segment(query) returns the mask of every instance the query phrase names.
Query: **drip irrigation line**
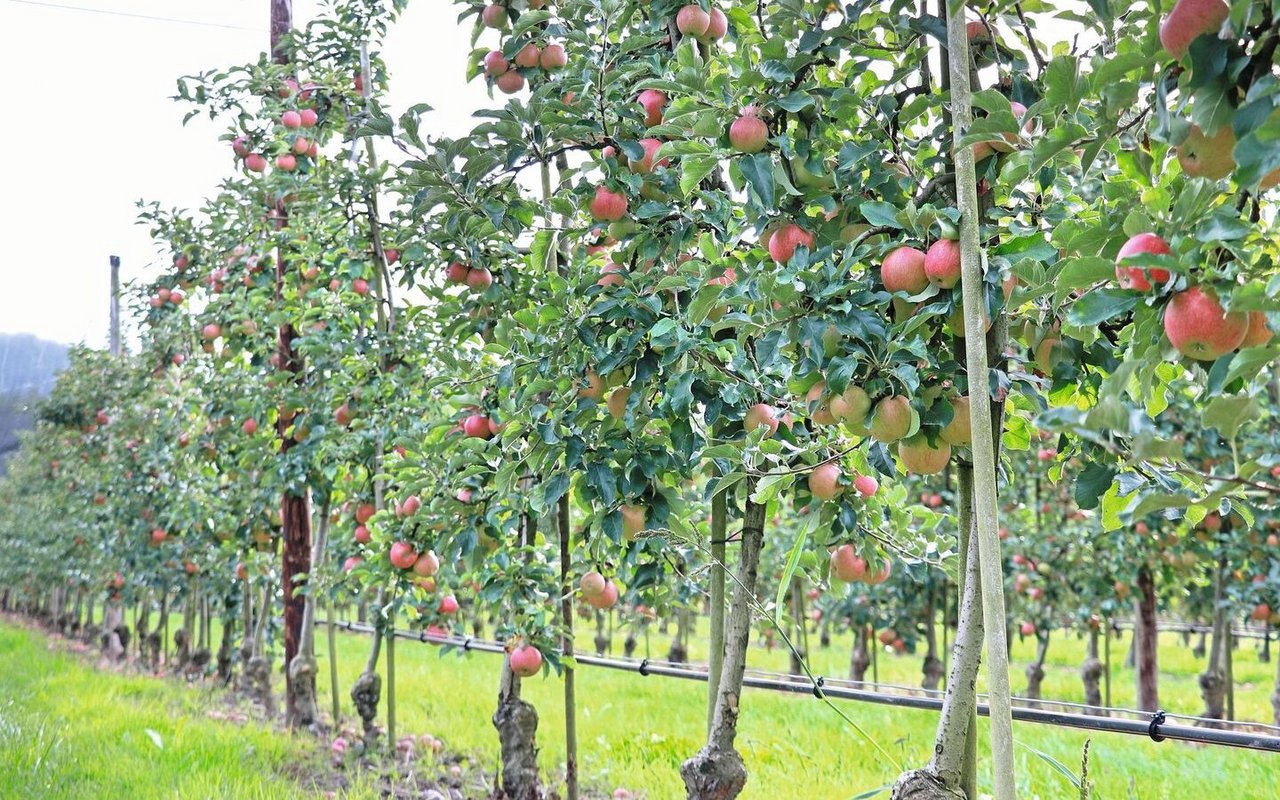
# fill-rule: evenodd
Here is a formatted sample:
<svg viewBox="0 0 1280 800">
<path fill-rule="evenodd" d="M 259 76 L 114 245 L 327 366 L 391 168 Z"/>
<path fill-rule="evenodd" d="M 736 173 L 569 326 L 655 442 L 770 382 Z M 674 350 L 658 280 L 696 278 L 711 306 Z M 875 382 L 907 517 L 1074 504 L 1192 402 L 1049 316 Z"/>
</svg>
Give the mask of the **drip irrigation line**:
<svg viewBox="0 0 1280 800">
<path fill-rule="evenodd" d="M 1247 730 L 1244 725 L 1216 720 L 1202 720 L 1223 727 L 1210 728 L 1168 723 L 1166 719 L 1173 716 L 1191 720 L 1201 719 L 1158 712 L 1152 715 L 1129 709 L 1101 709 L 1092 706 L 1082 707 L 1145 716 L 1141 719 L 1127 719 L 1016 706 L 1012 710 L 1013 718 L 1018 721 L 1110 733 L 1144 736 L 1155 742 L 1170 740 L 1280 753 L 1280 736 L 1258 732 L 1259 727 L 1280 730 L 1269 726 L 1250 724 L 1255 730 Z M 768 673 L 752 672 L 743 677 L 743 686 L 767 690 L 842 699 L 911 709 L 940 711 L 944 702 L 941 697 L 921 694 L 888 693 L 844 686 L 834 679 L 818 678 L 818 687 L 805 680 L 792 677 L 767 677 Z M 707 682 L 708 674 L 704 669 L 647 659 L 622 659 L 574 654 L 576 664 L 638 673 L 643 676 L 660 676 Z M 488 653 L 503 653 L 503 643 L 396 629 L 395 636 L 420 642 Z M 375 626 L 347 621 L 333 623 L 340 629 L 361 633 L 375 633 Z M 977 708 L 980 715 L 989 716 L 989 704 L 979 701 Z M 317 619 L 316 625 L 327 624 Z"/>
<path fill-rule="evenodd" d="M 1158 632 L 1203 633 L 1213 633 L 1212 625 L 1179 621 L 1158 621 L 1156 626 Z M 1260 628 L 1245 626 L 1232 626 L 1232 638 L 1245 638 L 1259 640 L 1267 637 L 1275 638 L 1271 632 Z M 1132 620 L 1114 620 L 1112 624 L 1116 630 L 1132 630 L 1134 626 Z"/>
</svg>

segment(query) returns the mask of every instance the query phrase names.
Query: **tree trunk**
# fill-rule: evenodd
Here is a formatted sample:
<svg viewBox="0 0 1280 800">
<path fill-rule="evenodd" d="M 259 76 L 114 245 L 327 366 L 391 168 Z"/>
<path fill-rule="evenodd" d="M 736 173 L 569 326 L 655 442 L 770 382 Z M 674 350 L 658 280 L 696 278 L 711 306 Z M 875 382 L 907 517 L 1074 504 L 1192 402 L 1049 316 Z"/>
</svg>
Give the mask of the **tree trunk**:
<svg viewBox="0 0 1280 800">
<path fill-rule="evenodd" d="M 734 747 L 743 679 L 749 642 L 752 606 L 754 602 L 766 508 L 750 499 L 756 485 L 753 479 L 747 484 L 739 560 L 732 603 L 725 629 L 725 650 L 712 725 L 706 743 L 700 751 L 681 765 L 681 774 L 690 800 L 734 800 L 745 786 L 747 775 L 743 760 Z"/>
<path fill-rule="evenodd" d="M 711 509 L 709 592 L 709 627 L 710 631 L 708 669 L 707 708 L 707 730 L 709 735 L 713 724 L 725 651 L 725 634 L 726 542 L 728 509 L 726 492 L 720 491 L 713 495 Z"/>
<path fill-rule="evenodd" d="M 944 672 L 943 665 L 937 656 L 937 641 L 936 636 L 932 586 L 927 586 L 926 591 L 928 599 L 924 614 L 924 630 L 926 645 L 926 652 L 922 666 L 922 688 L 929 690 L 937 690 Z"/>
<path fill-rule="evenodd" d="M 789 650 L 789 662 L 790 674 L 798 676 L 803 674 L 804 670 L 803 660 L 807 654 L 802 644 L 804 625 L 804 610 L 801 581 L 799 575 L 794 575 L 791 580 L 790 590 L 793 624 L 792 646 Z"/>
<path fill-rule="evenodd" d="M 103 631 L 103 647 L 104 655 L 112 662 L 119 662 L 125 654 L 124 642 L 127 641 L 127 630 L 124 625 L 124 615 L 123 608 L 119 601 L 108 598 L 104 604 Z"/>
<path fill-rule="evenodd" d="M 222 639 L 217 653 L 216 664 L 216 672 L 219 683 L 224 686 L 228 685 L 232 679 L 233 649 L 233 643 L 235 628 L 235 618 L 233 614 L 227 614 L 222 621 Z"/>
<path fill-rule="evenodd" d="M 314 669 L 298 671 L 300 681 L 311 683 L 309 695 L 305 686 L 295 689 L 293 663 L 299 652 L 303 629 L 306 600 L 301 592 L 305 584 L 305 576 L 311 572 L 311 520 L 309 491 L 305 487 L 286 489 L 281 495 L 282 540 L 281 560 L 282 564 L 284 662 L 286 666 L 286 722 L 291 725 L 309 712 L 314 718 Z M 270 36 L 271 58 L 276 64 L 289 65 L 290 56 L 283 43 L 292 28 L 292 0 L 270 0 Z M 291 375 L 294 382 L 301 384 L 304 378 L 302 356 L 292 347 L 296 334 L 291 323 L 285 322 L 278 328 L 277 343 L 278 369 Z M 279 451 L 282 458 L 297 442 L 287 431 L 293 420 L 293 413 L 282 407 L 277 417 L 277 432 L 281 442 Z M 289 259 L 283 251 L 276 254 L 275 286 L 277 299 L 282 296 Z M 298 709 L 294 704 L 300 699 L 304 701 L 310 696 L 312 709 Z M 287 226 L 287 217 L 281 204 L 278 226 Z"/>
<path fill-rule="evenodd" d="M 314 645 L 315 618 L 318 598 L 314 593 L 308 593 L 304 598 L 304 608 L 297 654 L 288 663 L 287 674 L 289 678 L 286 687 L 291 696 L 286 704 L 286 726 L 290 728 L 313 727 L 319 718 L 316 683 L 317 664 Z M 330 504 L 327 497 L 320 508 L 320 521 L 309 561 L 316 569 L 322 566 L 326 549 L 330 515 Z"/>
<path fill-rule="evenodd" d="M 1270 663 L 1270 649 L 1271 641 L 1269 621 L 1264 622 L 1262 642 L 1258 655 L 1260 663 Z"/>
<path fill-rule="evenodd" d="M 961 551 L 967 559 L 961 576 L 962 596 L 960 603 L 958 627 L 942 711 L 939 720 L 933 756 L 925 767 L 907 772 L 899 777 L 891 793 L 892 800 L 953 800 L 957 798 L 975 798 L 972 752 L 976 747 L 976 682 L 983 640 L 983 611 L 979 598 L 981 591 L 981 576 L 978 561 L 978 547 L 967 497 L 972 485 L 971 473 L 965 466 L 959 470 L 960 496 Z"/>
<path fill-rule="evenodd" d="M 251 656 L 244 668 L 244 678 L 250 697 L 262 705 L 269 717 L 274 717 L 276 712 L 271 684 L 271 664 L 265 653 L 265 634 L 268 620 L 272 611 L 272 587 L 269 581 L 264 580 L 264 586 L 253 636 Z"/>
<path fill-rule="evenodd" d="M 1210 720 L 1220 720 L 1224 718 L 1225 681 L 1225 660 L 1229 644 L 1227 640 L 1229 622 L 1224 601 L 1224 596 L 1227 568 L 1227 561 L 1224 556 L 1219 561 L 1214 578 L 1214 609 L 1211 644 L 1205 671 L 1201 673 L 1198 680 L 1204 707 L 1200 716 Z M 1216 723 L 1203 723 L 1208 726 L 1221 727 Z"/>
<path fill-rule="evenodd" d="M 1026 691 L 1026 697 L 1033 701 L 1038 701 L 1041 697 L 1041 685 L 1045 675 L 1044 666 L 1050 639 L 1050 630 L 1038 631 L 1038 641 L 1036 658 L 1034 662 L 1027 666 L 1025 673 L 1028 680 Z M 1039 708 L 1039 702 L 1033 702 L 1028 705 L 1034 708 Z"/>
<path fill-rule="evenodd" d="M 504 655 L 497 708 L 491 720 L 499 736 L 501 756 L 501 772 L 498 798 L 505 800 L 542 800 L 543 794 L 538 775 L 536 739 L 538 716 L 535 707 L 520 697 L 520 679 L 511 671 L 509 655 Z"/>
<path fill-rule="evenodd" d="M 376 743 L 377 734 L 375 721 L 381 694 L 382 679 L 377 670 L 377 662 L 381 651 L 382 637 L 381 617 L 380 616 L 373 635 L 369 656 L 364 670 L 353 684 L 350 694 L 357 714 L 362 722 L 363 738 L 366 752 L 371 752 Z M 380 586 L 377 593 L 376 606 L 380 610 L 383 604 L 384 590 Z"/>
<path fill-rule="evenodd" d="M 669 647 L 666 660 L 671 663 L 687 663 L 687 651 L 684 643 L 686 638 L 689 609 L 682 607 L 677 609 L 675 613 L 676 621 L 676 628 Z"/>
<path fill-rule="evenodd" d="M 1105 711 L 1101 708 L 1102 704 L 1101 678 L 1104 670 L 1103 662 L 1098 658 L 1098 647 L 1099 631 L 1095 629 L 1090 629 L 1087 647 L 1087 655 L 1080 668 L 1080 674 L 1084 687 L 1085 703 L 1090 707 L 1086 709 L 1086 714 L 1097 715 L 1106 715 Z"/>
<path fill-rule="evenodd" d="M 340 726 L 341 712 L 338 673 L 337 665 L 336 636 L 333 604 L 332 600 L 326 604 L 326 628 L 330 677 L 332 725 L 336 729 Z"/>
<path fill-rule="evenodd" d="M 558 509 L 558 518 L 560 558 L 561 600 L 561 615 L 564 628 L 561 645 L 562 659 L 565 669 L 563 680 L 563 693 L 565 716 L 565 735 L 566 753 L 565 766 L 566 800 L 578 800 L 578 785 L 577 768 L 578 764 L 576 714 L 576 673 L 572 661 L 575 650 L 574 637 L 573 590 L 570 570 L 571 548 L 571 528 L 569 498 L 567 493 L 560 498 Z"/>
<path fill-rule="evenodd" d="M 1159 710 L 1158 680 L 1158 633 L 1156 625 L 1156 594 L 1154 577 L 1149 567 L 1144 565 L 1138 572 L 1135 621 L 1132 644 L 1137 675 L 1137 689 L 1138 707 L 1140 711 L 1153 712 Z"/>
<path fill-rule="evenodd" d="M 605 613 L 600 609 L 595 610 L 596 632 L 594 639 L 595 652 L 598 657 L 603 657 L 608 649 L 609 643 L 609 639 L 606 635 L 605 630 Z"/>
<path fill-rule="evenodd" d="M 542 800 L 543 791 L 538 774 L 536 737 L 539 714 L 534 706 L 521 698 L 521 679 L 511 670 L 509 653 L 504 654 L 497 707 L 491 721 L 498 733 L 501 755 L 499 797 L 503 800 Z M 537 539 L 537 518 L 527 512 L 521 517 L 520 542 L 531 547 Z"/>
<path fill-rule="evenodd" d="M 1200 631 L 1198 637 L 1196 645 L 1192 649 L 1192 653 L 1195 658 L 1202 658 L 1206 655 L 1207 649 L 1207 635 L 1205 631 Z"/>
<path fill-rule="evenodd" d="M 864 682 L 866 672 L 871 663 L 871 659 L 868 647 L 869 630 L 867 625 L 860 624 L 855 626 L 853 647 L 850 662 L 850 680 L 859 683 Z"/>
</svg>

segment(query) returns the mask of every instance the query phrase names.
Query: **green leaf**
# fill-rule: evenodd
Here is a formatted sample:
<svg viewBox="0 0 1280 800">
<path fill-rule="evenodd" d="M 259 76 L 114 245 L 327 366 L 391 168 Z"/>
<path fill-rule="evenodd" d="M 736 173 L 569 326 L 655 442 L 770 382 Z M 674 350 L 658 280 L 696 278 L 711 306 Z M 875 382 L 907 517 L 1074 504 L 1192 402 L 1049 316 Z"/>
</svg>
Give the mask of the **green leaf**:
<svg viewBox="0 0 1280 800">
<path fill-rule="evenodd" d="M 1084 256 L 1080 257 L 1071 257 L 1059 263 L 1061 267 L 1054 282 L 1060 294 L 1070 290 L 1087 288 L 1100 281 L 1114 279 L 1116 272 L 1115 263 L 1111 260 L 1094 256 Z"/>
<path fill-rule="evenodd" d="M 718 162 L 714 156 L 706 155 L 692 155 L 684 158 L 680 161 L 681 169 L 679 184 L 681 193 L 688 196 L 710 173 L 716 169 Z"/>
<path fill-rule="evenodd" d="M 1081 327 L 1092 327 L 1131 310 L 1137 305 L 1139 298 L 1133 292 L 1117 289 L 1100 289 L 1086 294 L 1073 305 L 1068 315 L 1068 324 Z"/>
<path fill-rule="evenodd" d="M 512 28 L 512 37 L 516 38 L 551 19 L 552 15 L 550 11 L 543 9 L 539 10 L 525 10 Z"/>
<path fill-rule="evenodd" d="M 1260 407 L 1256 399 L 1250 396 L 1219 396 L 1211 400 L 1203 412 L 1201 418 L 1202 424 L 1207 428 L 1215 428 L 1224 438 L 1232 439 L 1242 424 L 1254 418 L 1260 411 Z"/>
<path fill-rule="evenodd" d="M 1081 509 L 1093 509 L 1098 507 L 1102 496 L 1111 485 L 1116 473 L 1115 469 L 1092 461 L 1082 470 L 1077 479 L 1074 489 L 1074 498 Z"/>
<path fill-rule="evenodd" d="M 1050 755 L 1020 742 L 1018 744 L 1030 752 L 1034 754 L 1049 764 L 1077 789 L 1082 789 L 1082 784 L 1080 778 L 1075 775 L 1071 770 L 1059 761 Z"/>
<path fill-rule="evenodd" d="M 900 229 L 904 226 L 898 219 L 899 209 L 890 203 L 878 201 L 863 202 L 859 207 L 860 212 L 868 223 L 874 226 L 887 226 Z"/>
<path fill-rule="evenodd" d="M 739 163 L 739 167 L 748 184 L 755 194 L 763 208 L 772 210 L 775 206 L 775 188 L 773 172 L 773 160 L 771 155 L 767 153 L 761 153 L 742 158 Z"/>
<path fill-rule="evenodd" d="M 783 624 L 783 614 L 785 597 L 805 546 L 812 523 L 811 521 L 800 532 L 790 550 L 779 582 L 775 600 L 775 622 L 780 629 Z M 818 515 L 810 514 L 811 520 Z"/>
</svg>

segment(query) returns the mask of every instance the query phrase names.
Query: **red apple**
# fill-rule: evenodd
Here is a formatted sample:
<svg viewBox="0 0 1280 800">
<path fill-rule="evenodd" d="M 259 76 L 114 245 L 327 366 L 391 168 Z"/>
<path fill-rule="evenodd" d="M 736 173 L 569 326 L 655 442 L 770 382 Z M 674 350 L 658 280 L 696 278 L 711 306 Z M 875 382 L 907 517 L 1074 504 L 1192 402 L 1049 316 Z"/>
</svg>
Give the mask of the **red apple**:
<svg viewBox="0 0 1280 800">
<path fill-rule="evenodd" d="M 661 91 L 653 89 L 646 89 L 639 93 L 637 100 L 644 109 L 645 113 L 645 125 L 651 127 L 661 123 L 664 109 L 668 101 L 666 94 Z"/>
<path fill-rule="evenodd" d="M 747 153 L 756 153 L 763 150 L 768 140 L 768 128 L 766 123 L 760 119 L 758 109 L 753 106 L 748 106 L 730 126 L 729 135 L 730 144 L 736 152 Z"/>
<path fill-rule="evenodd" d="M 402 541 L 397 541 L 392 544 L 389 554 L 390 561 L 393 566 L 399 569 L 411 569 L 415 564 L 418 558 L 418 554 L 412 544 Z"/>
<path fill-rule="evenodd" d="M 440 566 L 439 559 L 433 551 L 429 551 L 418 555 L 412 566 L 414 573 L 420 577 L 429 578 L 433 576 L 437 573 Z"/>
<path fill-rule="evenodd" d="M 540 651 L 533 646 L 522 644 L 511 651 L 509 661 L 511 670 L 517 677 L 526 678 L 536 675 L 542 669 L 543 657 Z"/>
<path fill-rule="evenodd" d="M 567 55 L 563 46 L 557 43 L 553 43 L 548 45 L 542 50 L 539 61 L 540 66 L 547 71 L 556 71 L 563 68 L 567 65 Z"/>
<path fill-rule="evenodd" d="M 1131 257 L 1147 254 L 1154 255 L 1168 255 L 1172 252 L 1168 244 L 1160 237 L 1151 233 L 1140 233 L 1130 238 L 1122 247 L 1116 256 L 1116 274 L 1121 287 L 1146 292 L 1152 288 L 1152 282 L 1163 283 L 1169 279 L 1171 273 L 1167 270 L 1158 268 L 1149 269 L 1139 266 L 1129 266 L 1124 262 Z"/>
<path fill-rule="evenodd" d="M 903 292 L 909 295 L 914 295 L 924 291 L 929 286 L 929 277 L 925 270 L 926 254 L 915 248 L 903 246 L 895 249 L 885 256 L 881 266 L 880 275 L 886 290 L 890 292 Z"/>
<path fill-rule="evenodd" d="M 1225 312 L 1213 290 L 1193 286 L 1176 294 L 1165 309 L 1163 324 L 1166 335 L 1173 346 L 1184 355 L 1198 360 L 1213 361 L 1239 347 L 1248 333 L 1250 324 L 1248 315 L 1242 312 Z"/>
<path fill-rule="evenodd" d="M 709 13 L 696 4 L 690 4 L 681 8 L 677 13 L 676 22 L 677 28 L 682 35 L 700 37 L 706 34 L 711 22 Z"/>
<path fill-rule="evenodd" d="M 960 244 L 957 240 L 945 239 L 940 239 L 930 246 L 925 255 L 924 264 L 924 271 L 929 282 L 944 289 L 953 288 L 960 281 L 961 261 Z"/>
<path fill-rule="evenodd" d="M 626 215 L 628 208 L 628 202 L 626 196 L 620 192 L 614 192 L 603 186 L 597 186 L 593 199 L 589 202 L 589 212 L 594 219 L 604 221 L 616 221 L 621 219 Z"/>
</svg>

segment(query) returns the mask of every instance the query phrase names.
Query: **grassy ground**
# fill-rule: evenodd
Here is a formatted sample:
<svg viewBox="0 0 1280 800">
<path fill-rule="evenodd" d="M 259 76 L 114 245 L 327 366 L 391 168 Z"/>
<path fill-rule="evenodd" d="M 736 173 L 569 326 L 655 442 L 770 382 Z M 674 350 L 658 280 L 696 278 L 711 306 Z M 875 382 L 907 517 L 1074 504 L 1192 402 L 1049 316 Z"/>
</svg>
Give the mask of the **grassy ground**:
<svg viewBox="0 0 1280 800">
<path fill-rule="evenodd" d="M 207 719 L 212 694 L 171 682 L 96 672 L 79 659 L 50 651 L 37 633 L 0 627 L 0 798 L 285 798 L 313 796 L 284 777 L 287 763 L 303 758 L 301 743 L 254 724 L 239 726 Z M 738 742 L 752 774 L 743 798 L 847 799 L 890 782 L 900 764 L 921 764 L 931 745 L 936 715 L 843 701 L 840 707 L 871 734 L 893 759 L 885 758 L 814 698 L 747 690 Z M 702 684 L 585 667 L 579 670 L 579 737 L 583 776 L 600 788 L 627 787 L 653 800 L 683 797 L 677 766 L 700 745 L 706 707 Z M 1090 771 L 1103 798 L 1184 798 L 1205 796 L 1206 786 L 1225 799 L 1273 798 L 1280 775 L 1280 759 L 1261 753 L 1163 743 L 1119 735 L 1094 735 Z M 443 739 L 450 750 L 471 753 L 491 764 L 496 761 L 496 739 L 489 721 L 496 696 L 498 657 L 484 654 L 441 656 L 438 648 L 401 640 L 396 644 L 399 733 L 430 733 Z M 1194 677 L 1203 664 L 1172 634 L 1162 641 L 1162 702 L 1168 709 L 1196 712 L 1199 698 Z M 563 755 L 563 710 L 558 678 L 527 680 L 525 694 L 541 711 L 539 742 L 545 773 L 552 774 Z M 1249 643 L 1237 651 L 1237 706 L 1241 715 L 1266 720 L 1274 664 L 1260 664 Z M 1021 797 L 1065 798 L 1076 794 L 1057 770 L 1028 749 L 1018 748 Z M 1014 730 L 1020 743 L 1048 753 L 1077 771 L 1085 734 L 1020 723 Z M 1084 651 L 1080 642 L 1065 638 L 1051 647 L 1045 696 L 1080 698 L 1077 664 Z M 340 633 L 338 662 L 344 713 L 351 713 L 346 691 L 362 666 L 369 637 Z M 918 681 L 919 657 L 879 655 L 880 680 L 911 685 Z M 849 641 L 841 637 L 826 651 L 813 646 L 816 671 L 830 676 L 846 675 Z M 1113 700 L 1122 705 L 1133 698 L 1132 673 L 1119 668 L 1128 639 L 1114 648 Z M 785 669 L 785 653 L 753 649 L 752 666 Z M 328 667 L 323 634 L 319 639 L 322 707 L 328 708 Z M 1014 643 L 1017 688 L 1031 642 Z M 664 656 L 666 639 L 653 633 L 651 655 Z M 693 658 L 704 655 L 695 643 Z"/>
<path fill-rule="evenodd" d="M 649 798 L 666 800 L 683 796 L 678 764 L 701 745 L 705 720 L 704 684 L 586 667 L 578 671 L 579 737 L 582 774 L 604 786 L 643 790 Z M 785 797 L 842 800 L 889 783 L 899 770 L 828 708 L 811 697 L 746 690 L 738 742 L 751 775 L 743 800 Z M 1221 748 L 1202 748 L 1115 734 L 1093 735 L 1090 770 L 1102 798 L 1188 798 L 1188 786 L 1209 787 L 1232 799 L 1273 798 L 1280 775 L 1280 760 L 1272 755 Z M 439 648 L 403 640 L 397 646 L 398 723 L 401 731 L 437 735 L 450 747 L 496 760 L 496 738 L 489 721 L 495 701 L 500 658 L 489 654 L 441 655 Z M 936 715 L 844 701 L 839 706 L 903 766 L 923 763 L 932 745 Z M 1162 702 L 1169 711 L 1198 712 L 1199 701 L 1195 675 L 1204 667 L 1176 635 L 1161 640 Z M 564 720 L 561 682 L 554 678 L 525 680 L 525 695 L 540 709 L 540 760 L 549 775 L 563 759 Z M 1236 654 L 1238 717 L 1269 720 L 1273 664 L 1261 664 L 1247 642 Z M 1050 647 L 1044 697 L 1081 700 L 1084 696 L 1076 670 L 1085 650 L 1082 642 L 1066 637 Z M 1051 755 L 1077 772 L 1086 734 L 1019 722 L 1014 731 L 1019 742 Z M 1073 789 L 1053 766 L 1025 748 L 1017 751 L 1022 797 L 1072 797 Z M 348 687 L 360 671 L 370 641 L 366 635 L 339 634 L 339 685 Z M 881 681 L 918 686 L 920 657 L 879 654 L 878 663 Z M 839 637 L 829 649 L 818 649 L 815 635 L 813 660 L 816 674 L 846 676 L 851 640 Z M 1129 637 L 1113 645 L 1113 703 L 1131 705 L 1134 695 L 1133 672 L 1121 668 Z M 752 667 L 786 670 L 787 654 L 758 648 L 751 653 Z M 1032 641 L 1014 642 L 1015 690 L 1026 684 L 1021 673 L 1034 648 Z M 323 635 L 319 639 L 322 707 L 329 707 Z M 667 640 L 653 633 L 650 654 L 665 657 Z M 691 658 L 705 656 L 695 641 Z"/>
<path fill-rule="evenodd" d="M 301 757 L 302 745 L 255 724 L 239 726 L 207 718 L 210 700 L 203 690 L 189 690 L 167 681 L 98 672 L 77 657 L 49 650 L 42 635 L 0 624 L 0 798 L 90 800 L 105 798 L 234 798 L 248 800 L 306 797 L 281 771 L 287 762 Z"/>
</svg>

